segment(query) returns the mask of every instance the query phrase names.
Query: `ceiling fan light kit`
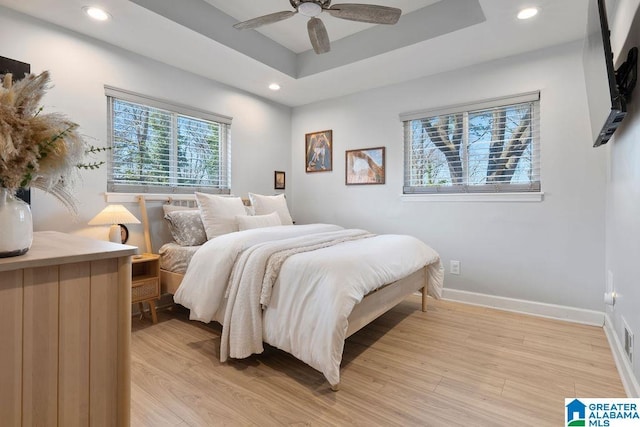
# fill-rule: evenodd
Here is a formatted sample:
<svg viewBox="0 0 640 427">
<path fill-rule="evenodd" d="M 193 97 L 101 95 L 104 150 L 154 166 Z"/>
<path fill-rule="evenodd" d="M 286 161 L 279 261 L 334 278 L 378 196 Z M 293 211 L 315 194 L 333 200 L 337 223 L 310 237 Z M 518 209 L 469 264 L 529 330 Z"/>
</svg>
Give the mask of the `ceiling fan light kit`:
<svg viewBox="0 0 640 427">
<path fill-rule="evenodd" d="M 297 8 L 298 12 L 305 16 L 310 17 L 315 17 L 322 12 L 322 7 L 317 3 L 309 1 L 311 2 L 304 2 L 300 4 Z"/>
<path fill-rule="evenodd" d="M 248 29 L 253 29 L 289 18 L 299 13 L 310 18 L 307 24 L 308 33 L 311 43 L 316 54 L 326 53 L 330 51 L 330 43 L 327 31 L 323 23 L 317 16 L 326 11 L 333 17 L 352 21 L 379 24 L 393 25 L 398 21 L 402 12 L 397 8 L 368 4 L 362 4 L 348 3 L 331 5 L 331 0 L 288 0 L 295 11 L 283 11 L 266 15 L 235 24 L 234 28 L 241 30 Z"/>
</svg>

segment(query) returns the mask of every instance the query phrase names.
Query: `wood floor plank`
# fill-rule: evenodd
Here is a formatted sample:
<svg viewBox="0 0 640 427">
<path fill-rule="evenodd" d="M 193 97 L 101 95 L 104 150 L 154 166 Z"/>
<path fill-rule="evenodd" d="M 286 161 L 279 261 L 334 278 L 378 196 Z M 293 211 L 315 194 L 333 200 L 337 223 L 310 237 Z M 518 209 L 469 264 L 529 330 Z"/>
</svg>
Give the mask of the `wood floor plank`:
<svg viewBox="0 0 640 427">
<path fill-rule="evenodd" d="M 184 425 L 184 421 L 176 415 L 159 401 L 144 390 L 140 385 L 133 383 L 131 391 L 132 399 L 132 410 L 131 426 L 137 426 L 178 427 Z"/>
<path fill-rule="evenodd" d="M 452 406 L 457 405 L 465 407 L 467 411 L 480 418 L 489 420 L 493 419 L 494 425 L 504 426 L 513 425 L 548 426 L 561 425 L 558 421 L 562 421 L 564 414 L 557 410 L 548 412 L 539 410 L 539 408 L 532 407 L 529 402 L 509 400 L 502 397 L 476 393 L 452 384 L 443 383 L 436 389 L 435 394 L 439 394 L 449 399 Z M 563 399 L 557 408 L 563 409 L 564 403 Z"/>
<path fill-rule="evenodd" d="M 413 296 L 348 339 L 344 349 L 340 392 L 332 392 L 321 374 L 288 354 L 267 345 L 262 355 L 219 363 L 220 326 L 188 321 L 188 312 L 179 308 L 159 313 L 160 323 L 134 320 L 132 339 L 132 419 L 137 426 L 268 425 L 416 425 L 439 426 L 465 425 L 484 426 L 530 425 L 544 426 L 560 425 L 564 419 L 564 397 L 621 397 L 624 392 L 602 329 L 445 301 L 430 301 L 427 313 L 420 312 L 420 297 Z M 561 344 L 574 348 L 574 354 Z"/>
<path fill-rule="evenodd" d="M 576 397 L 575 388 L 569 385 L 562 389 L 558 387 L 542 387 L 512 380 L 506 380 L 501 395 L 504 398 L 518 402 L 529 402 L 530 405 L 537 407 L 542 411 L 554 405 L 564 401 L 564 398 Z"/>
</svg>

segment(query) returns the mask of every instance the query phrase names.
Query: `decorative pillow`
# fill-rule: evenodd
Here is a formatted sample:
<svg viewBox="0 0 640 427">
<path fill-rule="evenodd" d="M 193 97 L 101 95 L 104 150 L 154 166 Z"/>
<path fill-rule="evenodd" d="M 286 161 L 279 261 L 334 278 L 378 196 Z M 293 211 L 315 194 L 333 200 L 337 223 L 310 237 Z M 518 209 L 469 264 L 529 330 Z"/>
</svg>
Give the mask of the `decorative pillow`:
<svg viewBox="0 0 640 427">
<path fill-rule="evenodd" d="M 273 212 L 270 214 L 265 215 L 243 216 L 238 216 L 237 219 L 240 232 L 241 231 L 250 229 L 267 227 L 276 226 L 282 225 L 280 218 L 277 212 Z"/>
<path fill-rule="evenodd" d="M 240 197 L 225 197 L 196 192 L 195 194 L 200 209 L 202 221 L 205 229 L 206 235 L 209 240 L 215 237 L 232 232 L 238 231 L 238 227 L 237 216 L 245 216 L 246 212 L 244 206 Z"/>
<path fill-rule="evenodd" d="M 280 218 L 282 225 L 292 225 L 293 223 L 291 216 L 289 212 L 284 194 L 282 194 L 275 196 L 267 196 L 251 193 L 248 194 L 252 205 L 254 207 L 256 215 L 265 215 L 273 212 L 277 212 Z"/>
<path fill-rule="evenodd" d="M 185 209 L 183 210 L 175 210 L 166 214 L 164 218 L 167 220 L 171 234 L 176 243 L 182 246 L 196 246 L 201 245 L 207 241 L 207 236 L 201 219 L 201 215 L 199 209 Z"/>
</svg>

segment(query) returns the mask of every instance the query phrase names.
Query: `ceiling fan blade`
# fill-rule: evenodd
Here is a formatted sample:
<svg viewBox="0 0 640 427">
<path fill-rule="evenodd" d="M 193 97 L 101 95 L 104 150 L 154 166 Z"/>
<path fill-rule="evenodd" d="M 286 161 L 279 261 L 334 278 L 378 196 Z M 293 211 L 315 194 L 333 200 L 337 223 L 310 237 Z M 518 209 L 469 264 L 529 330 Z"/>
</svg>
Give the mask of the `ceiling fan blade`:
<svg viewBox="0 0 640 427">
<path fill-rule="evenodd" d="M 249 29 L 253 29 L 261 26 L 278 22 L 282 20 L 287 19 L 295 15 L 298 11 L 282 11 L 262 16 L 245 21 L 234 24 L 233 27 L 239 30 Z"/>
<path fill-rule="evenodd" d="M 352 4 L 346 3 L 344 4 L 336 4 L 325 10 L 335 17 L 353 21 L 380 24 L 387 24 L 392 25 L 398 22 L 402 12 L 401 9 L 390 7 L 377 5 L 363 4 Z"/>
<path fill-rule="evenodd" d="M 320 19 L 314 17 L 309 19 L 307 26 L 311 43 L 316 54 L 321 54 L 326 53 L 330 51 L 330 43 L 327 31 L 323 23 Z"/>
</svg>

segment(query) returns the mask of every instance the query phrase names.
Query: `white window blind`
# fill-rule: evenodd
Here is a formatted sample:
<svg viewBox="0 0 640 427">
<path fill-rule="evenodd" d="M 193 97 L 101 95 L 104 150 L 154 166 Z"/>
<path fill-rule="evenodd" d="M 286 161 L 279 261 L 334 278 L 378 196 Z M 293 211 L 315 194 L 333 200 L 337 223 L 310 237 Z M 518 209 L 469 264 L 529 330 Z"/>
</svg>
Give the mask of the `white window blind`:
<svg viewBox="0 0 640 427">
<path fill-rule="evenodd" d="M 404 126 L 405 162 L 404 194 L 422 193 L 503 192 L 540 192 L 539 96 L 537 92 L 468 105 L 447 107 L 437 110 L 407 113 L 400 116 Z"/>
<path fill-rule="evenodd" d="M 230 193 L 230 130 L 231 118 L 108 87 L 106 91 L 109 111 L 109 139 L 110 145 L 108 190 L 114 192 L 130 192 L 179 193 L 202 191 L 213 193 Z"/>
</svg>

